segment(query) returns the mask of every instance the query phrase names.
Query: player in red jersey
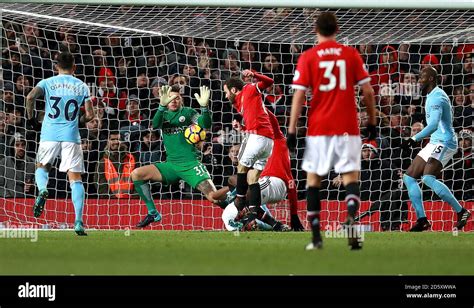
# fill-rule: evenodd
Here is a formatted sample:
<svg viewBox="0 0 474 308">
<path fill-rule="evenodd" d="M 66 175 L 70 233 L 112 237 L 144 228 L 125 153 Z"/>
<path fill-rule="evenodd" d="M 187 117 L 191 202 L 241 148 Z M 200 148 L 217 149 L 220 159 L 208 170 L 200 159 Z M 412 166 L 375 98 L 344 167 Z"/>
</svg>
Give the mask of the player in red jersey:
<svg viewBox="0 0 474 308">
<path fill-rule="evenodd" d="M 336 173 L 341 173 L 346 191 L 346 201 L 348 208 L 347 225 L 352 226 L 360 201 L 359 177 L 361 141 L 355 101 L 354 86 L 359 85 L 362 89 L 366 109 L 369 116 L 368 139 L 374 140 L 376 135 L 375 101 L 374 92 L 370 84 L 370 78 L 358 53 L 354 48 L 345 46 L 335 41 L 338 30 L 337 18 L 333 13 L 325 12 L 318 17 L 316 28 L 318 44 L 314 47 L 306 51 L 300 56 L 294 76 L 292 86 L 295 91 L 293 97 L 290 123 L 288 131 L 288 144 L 291 151 L 296 146 L 296 125 L 305 99 L 307 89 L 312 87 L 313 97 L 308 115 L 308 125 L 305 154 L 302 167 L 307 173 L 307 215 L 312 227 L 313 237 L 311 243 L 307 245 L 306 250 L 322 248 L 322 239 L 320 233 L 319 215 L 320 211 L 320 200 L 319 193 L 322 176 L 326 175 L 333 166 Z M 352 249 L 358 249 L 362 247 L 354 227 L 349 227 L 349 244 Z"/>
<path fill-rule="evenodd" d="M 241 146 L 240 151 L 238 156 L 239 162 L 237 169 L 237 193 L 236 206 L 240 212 L 246 205 L 246 199 L 247 189 L 249 192 L 249 209 L 251 214 L 256 215 L 261 203 L 260 196 L 260 188 L 258 181 L 261 171 L 263 170 L 272 151 L 273 145 L 273 131 L 268 114 L 262 99 L 262 91 L 273 84 L 273 80 L 263 75 L 255 73 L 249 70 L 244 70 L 241 74 L 245 77 L 254 78 L 258 80 L 256 84 L 252 83 L 246 84 L 238 77 L 231 78 L 225 82 L 224 89 L 226 96 L 243 118 L 242 126 L 246 136 Z"/>
<path fill-rule="evenodd" d="M 258 182 L 260 187 L 262 204 L 270 204 L 279 202 L 286 199 L 287 194 L 290 206 L 291 222 L 291 229 L 295 231 L 300 231 L 305 230 L 297 214 L 297 191 L 291 171 L 291 166 L 288 147 L 287 146 L 285 137 L 281 131 L 277 120 L 274 114 L 267 110 L 271 123 L 274 134 L 274 144 L 272 153 L 262 173 Z M 232 221 L 229 225 L 229 220 L 234 220 L 237 215 L 237 210 L 232 203 L 226 207 L 222 217 L 228 230 L 233 230 L 237 227 Z M 281 231 L 284 226 L 279 222 L 275 220 L 262 209 L 260 209 L 257 218 L 263 222 L 271 226 L 274 231 Z M 232 176 L 229 180 L 230 184 L 236 181 Z M 247 218 L 249 223 L 253 222 L 255 218 Z"/>
</svg>

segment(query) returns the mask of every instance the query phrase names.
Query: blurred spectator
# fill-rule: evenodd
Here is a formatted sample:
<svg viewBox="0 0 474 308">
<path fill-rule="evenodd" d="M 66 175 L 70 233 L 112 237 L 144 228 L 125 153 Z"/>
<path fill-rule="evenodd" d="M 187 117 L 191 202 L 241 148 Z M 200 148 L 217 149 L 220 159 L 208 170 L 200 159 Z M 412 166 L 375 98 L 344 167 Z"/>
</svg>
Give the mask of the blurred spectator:
<svg viewBox="0 0 474 308">
<path fill-rule="evenodd" d="M 398 52 L 398 59 L 399 63 L 400 71 L 405 72 L 407 72 L 415 70 L 419 70 L 420 59 L 420 55 L 418 51 L 414 52 L 415 51 L 410 51 L 411 46 L 407 43 L 403 43 L 399 45 Z"/>
<path fill-rule="evenodd" d="M 141 112 L 140 107 L 140 103 L 138 97 L 133 94 L 129 97 L 126 111 L 122 120 L 120 124 L 121 130 L 124 129 L 135 126 L 140 129 L 147 129 L 150 124 L 148 119 L 148 115 Z"/>
<path fill-rule="evenodd" d="M 33 197 L 35 189 L 34 179 L 35 167 L 35 159 L 26 155 L 26 147 L 27 143 L 25 137 L 18 132 L 11 140 L 10 147 L 10 152 L 0 160 L 0 196 L 6 198 L 18 198 Z"/>
<path fill-rule="evenodd" d="M 25 106 L 25 99 L 28 94 L 32 89 L 32 83 L 30 80 L 30 78 L 22 75 L 18 75 L 15 80 L 15 105 L 18 107 L 24 108 Z"/>
<path fill-rule="evenodd" d="M 433 66 L 431 67 L 435 68 L 438 72 L 439 75 L 441 70 L 439 63 L 440 63 L 438 58 L 433 54 L 428 54 L 424 56 L 421 62 L 421 63 L 420 71 L 429 66 Z"/>
<path fill-rule="evenodd" d="M 120 133 L 117 131 L 110 131 L 106 148 L 102 157 L 98 164 L 97 171 L 95 175 L 94 183 L 98 186 L 97 189 L 99 195 L 107 195 L 112 198 L 123 199 L 129 199 L 133 193 L 133 184 L 130 178 L 131 172 L 137 167 L 134 156 L 129 153 L 125 143 L 120 141 Z"/>
<path fill-rule="evenodd" d="M 374 88 L 375 93 L 378 94 L 378 86 L 381 84 L 388 84 L 399 81 L 399 77 L 398 56 L 396 51 L 394 47 L 387 45 L 381 51 L 379 58 L 378 66 L 376 70 L 370 72 L 371 79 L 371 83 Z"/>
<path fill-rule="evenodd" d="M 283 84 L 285 80 L 284 81 L 285 76 L 283 74 L 283 68 L 281 63 L 277 58 L 276 56 L 270 53 L 264 57 L 264 59 L 262 69 L 262 73 L 263 73 L 273 79 L 275 84 L 279 85 Z"/>
<path fill-rule="evenodd" d="M 267 88 L 263 94 L 265 106 L 276 115 L 285 115 L 287 111 L 286 100 L 283 90 L 281 86 L 277 84 L 273 84 L 273 85 Z M 289 106 L 288 109 L 289 111 Z"/>
<path fill-rule="evenodd" d="M 400 103 L 403 105 L 421 105 L 421 91 L 418 84 L 418 71 L 408 71 L 403 74 L 402 83 L 401 81 L 398 95 L 400 96 Z"/>
<path fill-rule="evenodd" d="M 6 155 L 7 151 L 7 144 L 10 144 L 10 139 L 7 133 L 7 124 L 8 126 L 7 117 L 5 113 L 6 112 L 0 111 L 0 159 L 4 157 Z"/>
<path fill-rule="evenodd" d="M 257 52 L 254 44 L 250 42 L 245 42 L 241 44 L 240 50 L 240 54 L 241 66 L 242 70 L 247 69 L 255 70 L 256 71 L 260 71 L 261 69 L 261 64 L 257 62 L 258 60 L 258 54 Z"/>
<path fill-rule="evenodd" d="M 235 144 L 228 148 L 228 154 L 224 159 L 223 163 L 224 167 L 224 174 L 225 176 L 229 176 L 233 175 L 237 173 L 238 157 L 241 145 L 239 144 Z"/>
<path fill-rule="evenodd" d="M 146 130 L 141 133 L 141 137 L 139 147 L 138 145 L 137 151 L 139 154 L 139 159 L 140 165 L 147 165 L 165 160 L 163 156 L 164 156 L 164 151 L 165 150 L 161 149 L 162 143 L 157 136 L 155 131 Z"/>
<path fill-rule="evenodd" d="M 7 106 L 14 107 L 15 103 L 14 87 L 13 86 L 11 83 L 5 83 L 4 85 L 2 97 L 2 100 L 0 104 L 0 111 L 5 111 L 5 109 Z"/>
<path fill-rule="evenodd" d="M 467 93 L 462 86 L 454 88 L 453 95 L 453 120 L 454 127 L 456 131 L 463 127 L 472 127 L 472 116 L 473 110 L 472 106 L 467 97 Z"/>
<path fill-rule="evenodd" d="M 463 62 L 463 73 L 462 71 L 463 81 L 462 79 L 463 84 L 467 84 L 474 83 L 474 70 L 473 57 L 473 53 L 469 53 L 469 54 L 464 55 Z"/>
<path fill-rule="evenodd" d="M 377 54 L 374 49 L 373 45 L 367 44 L 362 44 L 357 46 L 357 49 L 361 56 L 364 61 L 364 62 L 367 67 L 367 71 L 371 72 L 377 69 L 377 58 L 378 60 Z"/>
<path fill-rule="evenodd" d="M 241 69 L 239 66 L 238 56 L 236 50 L 228 50 L 223 53 L 223 57 L 220 74 L 220 78 L 224 81 L 232 77 L 236 76 L 240 76 L 240 73 Z"/>
<path fill-rule="evenodd" d="M 94 183 L 94 174 L 98 160 L 98 151 L 94 151 L 92 147 L 92 142 L 87 138 L 87 134 L 82 133 L 81 136 L 81 148 L 83 152 L 85 173 L 82 174 L 82 178 L 85 188 L 85 190 L 89 196 L 94 195 L 98 192 L 96 190 L 96 186 Z"/>
<path fill-rule="evenodd" d="M 27 63 L 27 59 L 23 61 L 23 58 L 20 52 L 20 48 L 14 45 L 4 49 L 2 52 L 3 58 L 2 66 L 3 80 L 6 81 L 13 82 L 16 80 L 15 76 L 17 75 L 32 76 L 32 68 Z"/>
</svg>

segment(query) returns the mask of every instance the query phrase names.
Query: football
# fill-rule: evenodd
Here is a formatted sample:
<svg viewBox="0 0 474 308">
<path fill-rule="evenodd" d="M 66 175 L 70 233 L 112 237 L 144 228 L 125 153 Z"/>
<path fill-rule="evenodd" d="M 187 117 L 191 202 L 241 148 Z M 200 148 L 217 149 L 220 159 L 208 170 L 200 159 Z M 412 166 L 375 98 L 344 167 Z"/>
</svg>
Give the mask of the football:
<svg viewBox="0 0 474 308">
<path fill-rule="evenodd" d="M 205 130 L 198 125 L 197 124 L 193 124 L 186 128 L 184 132 L 184 136 L 187 142 L 191 144 L 195 144 L 200 142 L 201 141 L 205 140 L 206 136 L 206 134 Z"/>
</svg>

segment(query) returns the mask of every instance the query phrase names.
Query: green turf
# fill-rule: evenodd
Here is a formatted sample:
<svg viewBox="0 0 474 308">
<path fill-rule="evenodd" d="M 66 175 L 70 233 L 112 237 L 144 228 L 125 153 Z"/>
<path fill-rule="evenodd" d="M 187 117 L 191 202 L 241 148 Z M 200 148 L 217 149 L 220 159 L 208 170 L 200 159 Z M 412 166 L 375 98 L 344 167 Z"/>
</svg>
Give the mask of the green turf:
<svg viewBox="0 0 474 308">
<path fill-rule="evenodd" d="M 451 274 L 474 275 L 474 268 L 471 264 L 474 257 L 474 233 L 464 233 L 454 236 L 450 233 L 366 233 L 364 249 L 360 251 L 349 251 L 345 239 L 326 239 L 323 251 L 304 251 L 304 247 L 310 238 L 310 233 L 280 233 L 264 232 L 242 233 L 238 236 L 228 232 L 134 231 L 128 236 L 122 231 L 89 231 L 89 237 L 78 237 L 71 231 L 63 232 L 39 231 L 38 242 L 32 242 L 27 239 L 0 239 L 0 274 L 47 274 L 74 275 L 94 274 L 98 275 L 111 274 L 178 275 L 202 275 L 248 274 L 252 275 L 297 274 L 339 274 L 386 275 Z"/>
</svg>

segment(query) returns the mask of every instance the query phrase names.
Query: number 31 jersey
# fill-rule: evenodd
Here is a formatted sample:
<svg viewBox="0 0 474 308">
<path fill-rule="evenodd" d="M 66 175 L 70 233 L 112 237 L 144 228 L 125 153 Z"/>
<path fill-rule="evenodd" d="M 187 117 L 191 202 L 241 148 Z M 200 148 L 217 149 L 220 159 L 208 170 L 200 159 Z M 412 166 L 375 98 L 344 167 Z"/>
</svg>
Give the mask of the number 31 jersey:
<svg viewBox="0 0 474 308">
<path fill-rule="evenodd" d="M 292 88 L 296 90 L 306 90 L 312 87 L 312 98 L 308 116 L 308 136 L 360 135 L 358 120 L 354 86 L 369 82 L 370 78 L 361 58 L 356 49 L 342 45 L 334 41 L 326 41 L 306 51 L 300 56 L 294 76 Z"/>
<path fill-rule="evenodd" d="M 42 123 L 41 136 L 40 141 L 64 141 L 76 143 L 80 143 L 80 137 L 78 125 L 78 119 L 80 115 L 80 108 L 89 97 L 90 95 L 89 89 L 85 83 L 71 75 L 63 75 L 61 74 L 41 81 L 36 85 L 43 90 L 45 101 L 45 115 Z"/>
</svg>

